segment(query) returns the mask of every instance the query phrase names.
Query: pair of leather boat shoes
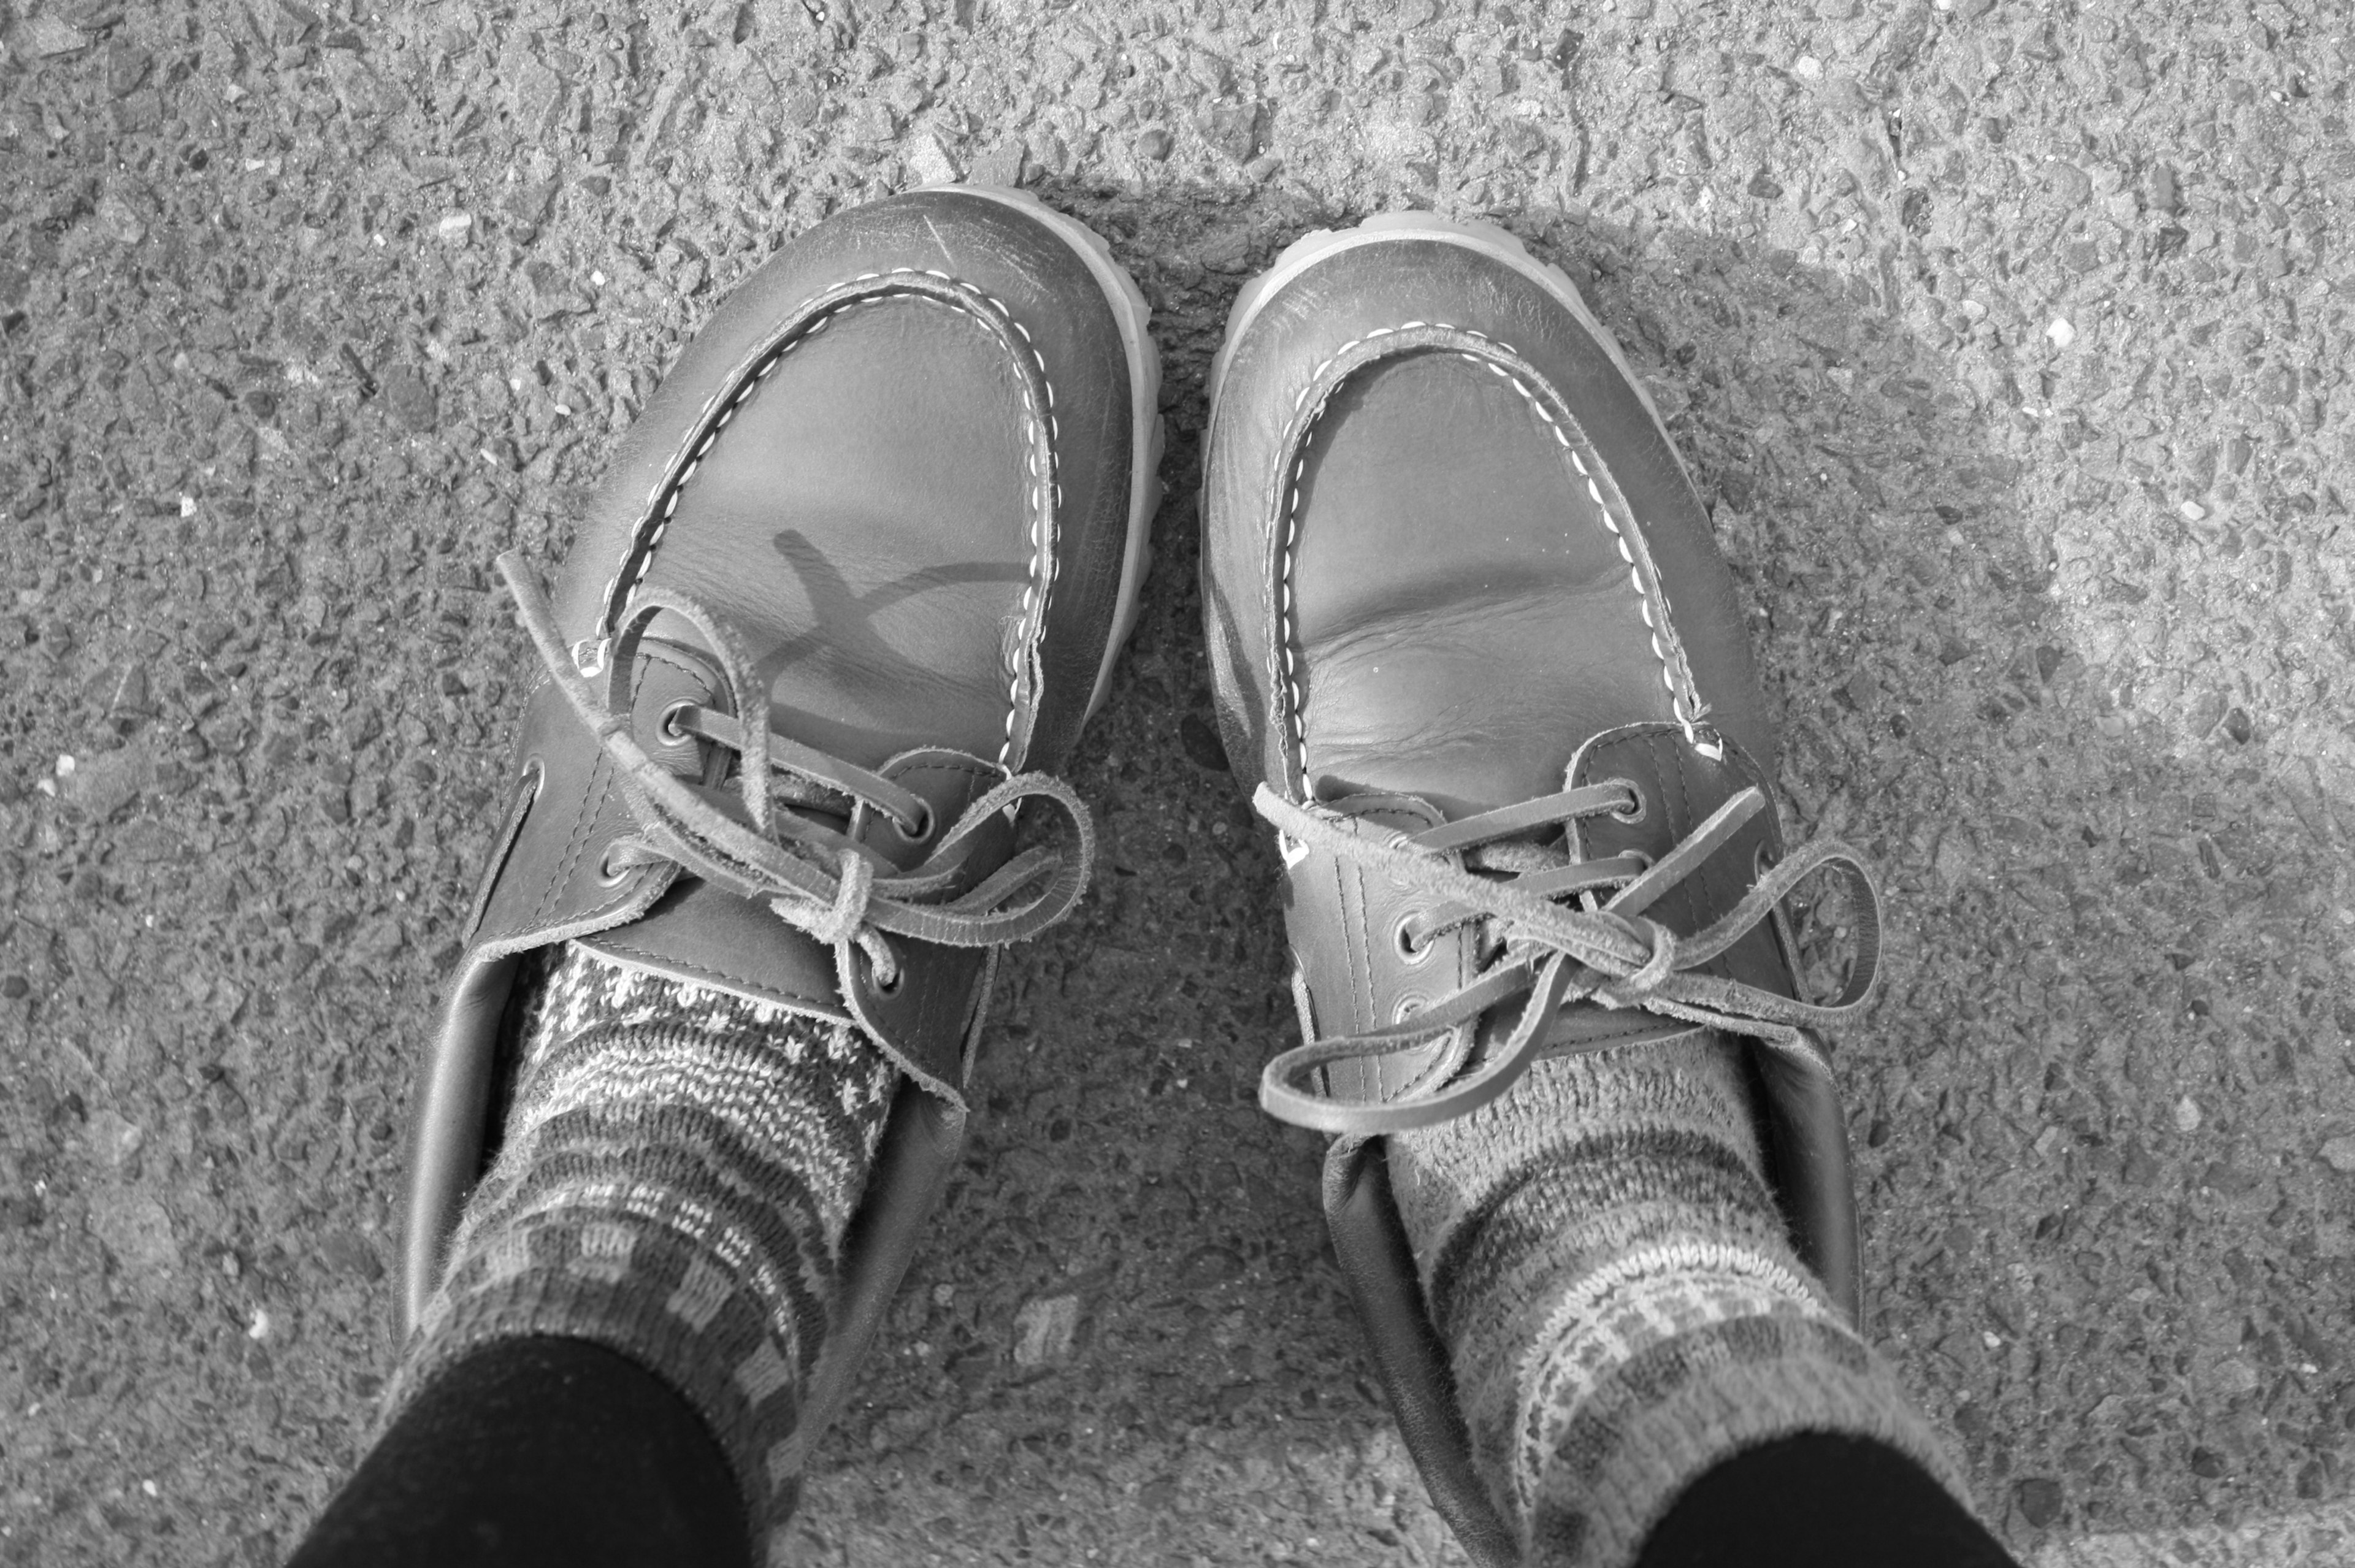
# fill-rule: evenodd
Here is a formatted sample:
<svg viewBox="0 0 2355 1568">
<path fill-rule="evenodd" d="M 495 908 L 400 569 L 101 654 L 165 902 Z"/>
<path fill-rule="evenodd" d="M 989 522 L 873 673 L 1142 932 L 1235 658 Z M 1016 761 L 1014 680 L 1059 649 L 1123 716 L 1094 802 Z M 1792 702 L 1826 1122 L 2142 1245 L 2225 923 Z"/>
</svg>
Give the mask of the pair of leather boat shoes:
<svg viewBox="0 0 2355 1568">
<path fill-rule="evenodd" d="M 858 1026 L 907 1073 L 846 1246 L 837 1321 L 802 1407 L 807 1441 L 834 1415 L 960 1155 L 996 954 L 1059 920 L 1082 893 L 1093 846 L 1085 807 L 1058 781 L 1136 619 L 1160 484 L 1159 366 L 1142 295 L 1097 235 L 1017 190 L 947 186 L 890 198 L 829 219 L 751 274 L 690 344 L 630 432 L 550 590 L 516 557 L 501 562 L 543 667 L 524 708 L 508 801 L 416 1099 L 402 1285 L 409 1323 L 424 1309 L 464 1200 L 496 1149 L 502 1019 L 530 954 L 569 941 L 637 969 Z M 1710 522 L 1636 374 L 1566 278 L 1501 231 L 1408 212 L 1303 238 L 1239 296 L 1212 373 L 1201 512 L 1206 639 L 1226 752 L 1279 837 L 1303 1042 L 1268 1062 L 1261 1101 L 1276 1116 L 1336 1134 L 1325 1171 L 1327 1216 L 1384 1382 L 1436 1503 L 1478 1556 L 1506 1539 L 1478 1483 L 1388 1188 L 1382 1140 L 1505 1095 L 1532 1060 L 1721 1030 L 1746 1052 L 1774 1186 L 1805 1258 L 1855 1312 L 1856 1228 L 1842 1117 L 1816 1029 L 1861 1004 L 1873 980 L 1873 929 L 1841 995 L 1806 996 L 1781 909 L 1798 880 L 1828 868 L 1874 907 L 1864 870 L 1838 846 L 1786 853 L 1773 801 L 1775 738 Z"/>
</svg>

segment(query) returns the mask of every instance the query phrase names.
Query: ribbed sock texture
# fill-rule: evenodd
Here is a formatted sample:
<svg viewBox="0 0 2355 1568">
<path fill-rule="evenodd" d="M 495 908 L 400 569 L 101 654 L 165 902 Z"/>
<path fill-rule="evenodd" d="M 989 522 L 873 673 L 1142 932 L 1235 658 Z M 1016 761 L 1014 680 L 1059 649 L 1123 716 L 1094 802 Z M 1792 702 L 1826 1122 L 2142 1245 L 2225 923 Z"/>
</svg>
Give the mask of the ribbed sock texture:
<svg viewBox="0 0 2355 1568">
<path fill-rule="evenodd" d="M 1543 1061 L 1508 1096 L 1455 1123 L 1389 1139 L 1391 1176 L 1435 1327 L 1448 1349 L 1476 1467 L 1504 1517 L 1519 1530 L 1530 1563 L 1550 1568 L 1624 1568 L 1681 1490 L 1716 1462 L 1759 1442 L 1809 1430 L 1876 1437 L 1918 1460 L 1959 1497 L 1966 1497 L 1951 1460 L 1887 1369 L 1847 1327 L 1819 1284 L 1796 1258 L 1766 1184 L 1733 1049 L 1705 1040 Z"/>
<path fill-rule="evenodd" d="M 447 1270 L 387 1401 L 388 1417 L 471 1348 L 510 1335 L 562 1335 L 595 1341 L 635 1359 L 671 1382 L 703 1414 L 736 1467 L 754 1541 L 766 1541 L 799 1501 L 796 1432 L 801 1391 L 827 1332 L 844 1230 L 859 1200 L 900 1073 L 857 1029 L 621 967 L 570 944 L 555 954 L 516 1031 L 520 1063 L 504 1144 L 493 1168 L 472 1198 L 453 1243 Z"/>
</svg>

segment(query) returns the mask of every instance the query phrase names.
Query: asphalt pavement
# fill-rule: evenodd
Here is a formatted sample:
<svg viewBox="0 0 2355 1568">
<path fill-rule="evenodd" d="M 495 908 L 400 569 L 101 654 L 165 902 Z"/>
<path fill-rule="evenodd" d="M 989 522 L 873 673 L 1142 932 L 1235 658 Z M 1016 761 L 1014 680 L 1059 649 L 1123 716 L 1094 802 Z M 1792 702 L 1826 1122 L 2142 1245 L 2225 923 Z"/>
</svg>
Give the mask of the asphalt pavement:
<svg viewBox="0 0 2355 1568">
<path fill-rule="evenodd" d="M 1865 848 L 1889 894 L 1891 985 L 1873 1016 L 1836 1041 L 1865 1208 L 1870 1334 L 1961 1453 L 1985 1513 L 2033 1564 L 2355 1563 L 2349 1318 L 2355 1308 L 2355 575 L 2350 16 L 2343 5 L 2097 0 L 1185 3 L 321 4 L 319 0 L 0 0 L 0 1563 L 276 1563 L 359 1452 L 396 1349 L 389 1271 L 409 1084 L 505 788 L 504 738 L 531 663 L 489 569 L 502 549 L 559 551 L 610 448 L 687 334 L 770 249 L 843 206 L 943 178 L 1019 183 L 1103 231 L 1154 305 L 1171 443 L 1144 621 L 1072 777 L 1104 830 L 1102 880 L 1077 918 L 1007 962 L 975 1148 L 845 1420 L 815 1460 L 799 1543 L 811 1564 L 1457 1563 L 1387 1422 L 1316 1218 L 1316 1143 L 1255 1111 L 1256 1067 L 1291 1037 L 1271 844 L 1223 771 L 1202 666 L 1193 517 L 1206 369 L 1237 288 L 1300 232 L 1405 206 L 1501 223 L 1572 274 L 1653 389 L 1732 559 L 1786 740 L 1780 781 L 1796 827 Z"/>
</svg>

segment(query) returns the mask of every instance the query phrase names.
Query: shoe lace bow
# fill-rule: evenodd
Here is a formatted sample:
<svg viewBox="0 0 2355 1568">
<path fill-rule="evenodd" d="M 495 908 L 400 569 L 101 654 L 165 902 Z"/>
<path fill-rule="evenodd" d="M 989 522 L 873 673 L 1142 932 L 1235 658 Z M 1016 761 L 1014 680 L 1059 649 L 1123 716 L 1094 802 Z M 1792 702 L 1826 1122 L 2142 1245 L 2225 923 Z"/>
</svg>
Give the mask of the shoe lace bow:
<svg viewBox="0 0 2355 1568">
<path fill-rule="evenodd" d="M 1642 912 L 1692 874 L 1767 805 L 1762 789 L 1745 786 L 1656 861 L 1636 852 L 1578 860 L 1558 843 L 1529 841 L 1582 817 L 1641 811 L 1641 795 L 1631 782 L 1614 778 L 1412 833 L 1364 834 L 1331 810 L 1289 803 L 1263 783 L 1253 806 L 1294 845 L 1325 852 L 1385 876 L 1429 900 L 1408 923 L 1404 939 L 1418 945 L 1466 924 L 1479 925 L 1482 973 L 1453 994 L 1388 1027 L 1305 1042 L 1272 1059 L 1262 1074 L 1261 1105 L 1282 1121 L 1330 1132 L 1366 1136 L 1422 1127 L 1461 1116 L 1505 1093 L 1539 1056 L 1604 1050 L 1624 1042 L 1624 1034 L 1550 1043 L 1552 1023 L 1564 1006 L 1588 1000 L 1605 1009 L 1633 1009 L 1750 1038 L 1820 1064 L 1819 1048 L 1806 1031 L 1848 1019 L 1868 1004 L 1879 976 L 1879 899 L 1869 872 L 1853 849 L 1834 840 L 1812 844 L 1764 870 L 1735 905 L 1699 933 L 1683 937 Z M 1858 948 L 1844 988 L 1828 1002 L 1805 1001 L 1700 971 L 1770 915 L 1800 881 L 1828 867 L 1850 889 Z M 1313 1087 L 1317 1070 L 1424 1049 L 1437 1041 L 1444 1046 L 1429 1067 L 1379 1104 L 1343 1100 Z M 1524 998 L 1517 1020 L 1499 1043 L 1479 1051 L 1482 1018 L 1515 997 Z"/>
<path fill-rule="evenodd" d="M 1066 916 L 1084 891 L 1094 854 L 1093 828 L 1086 807 L 1067 785 L 1044 773 L 1010 773 L 975 799 L 935 839 L 922 862 L 904 871 L 864 844 L 794 806 L 813 806 L 882 813 L 917 841 L 935 827 L 929 803 L 890 779 L 771 731 L 766 723 L 746 720 L 768 712 L 767 689 L 741 640 L 709 609 L 677 590 L 642 585 L 610 637 L 567 647 L 545 590 L 520 553 L 510 551 L 497 560 L 522 622 L 554 681 L 615 767 L 636 829 L 615 841 L 606 859 L 615 868 L 666 862 L 739 896 L 763 901 L 781 920 L 829 946 L 850 943 L 867 956 L 880 989 L 895 988 L 900 966 L 887 935 L 952 947 L 992 946 L 1028 939 Z M 681 616 L 700 635 L 734 715 L 696 704 L 677 704 L 666 722 L 676 731 L 723 745 L 736 752 L 735 789 L 693 784 L 655 761 L 636 737 L 633 682 L 638 646 L 658 613 Z M 968 890 L 954 893 L 978 830 L 1032 799 L 1047 802 L 1067 828 L 1071 849 L 1043 844 L 1022 850 Z"/>
</svg>

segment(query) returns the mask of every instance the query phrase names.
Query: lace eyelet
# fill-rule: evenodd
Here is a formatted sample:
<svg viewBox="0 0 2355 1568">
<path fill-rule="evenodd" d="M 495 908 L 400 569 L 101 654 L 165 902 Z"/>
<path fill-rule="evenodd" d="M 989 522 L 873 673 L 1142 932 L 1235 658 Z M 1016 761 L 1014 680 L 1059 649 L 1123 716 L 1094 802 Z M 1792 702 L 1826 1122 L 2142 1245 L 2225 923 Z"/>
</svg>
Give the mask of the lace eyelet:
<svg viewBox="0 0 2355 1568">
<path fill-rule="evenodd" d="M 1420 965 L 1430 957 L 1435 945 L 1435 938 L 1428 938 L 1418 944 L 1413 938 L 1412 915 L 1401 915 L 1394 924 L 1392 930 L 1393 942 L 1400 957 L 1408 964 Z"/>
<path fill-rule="evenodd" d="M 1401 1025 L 1428 1007 L 1428 999 L 1418 993 L 1410 993 L 1399 998 L 1393 1008 L 1391 1022 Z"/>
<path fill-rule="evenodd" d="M 1636 862 L 1640 872 L 1648 871 L 1655 864 L 1655 858 L 1646 852 L 1637 849 L 1627 849 L 1619 851 L 1620 856 Z"/>
<path fill-rule="evenodd" d="M 615 865 L 614 855 L 618 845 L 617 841 L 606 848 L 600 859 L 596 879 L 599 885 L 609 888 L 618 886 L 625 880 L 635 867 Z"/>
<path fill-rule="evenodd" d="M 1644 791 L 1632 781 L 1621 778 L 1611 781 L 1625 786 L 1634 802 L 1633 809 L 1615 808 L 1608 814 L 1614 821 L 1631 826 L 1642 823 L 1648 816 L 1648 809 Z"/>
<path fill-rule="evenodd" d="M 680 714 L 699 705 L 692 699 L 680 699 L 670 704 L 664 710 L 659 720 L 658 733 L 661 740 L 668 743 L 678 744 L 690 742 L 694 737 L 677 725 L 677 720 Z"/>
<path fill-rule="evenodd" d="M 920 814 L 918 822 L 912 829 L 901 824 L 896 816 L 887 811 L 882 814 L 894 835 L 903 842 L 911 845 L 922 845 L 930 839 L 938 825 L 937 816 L 929 802 L 919 800 Z"/>
</svg>

